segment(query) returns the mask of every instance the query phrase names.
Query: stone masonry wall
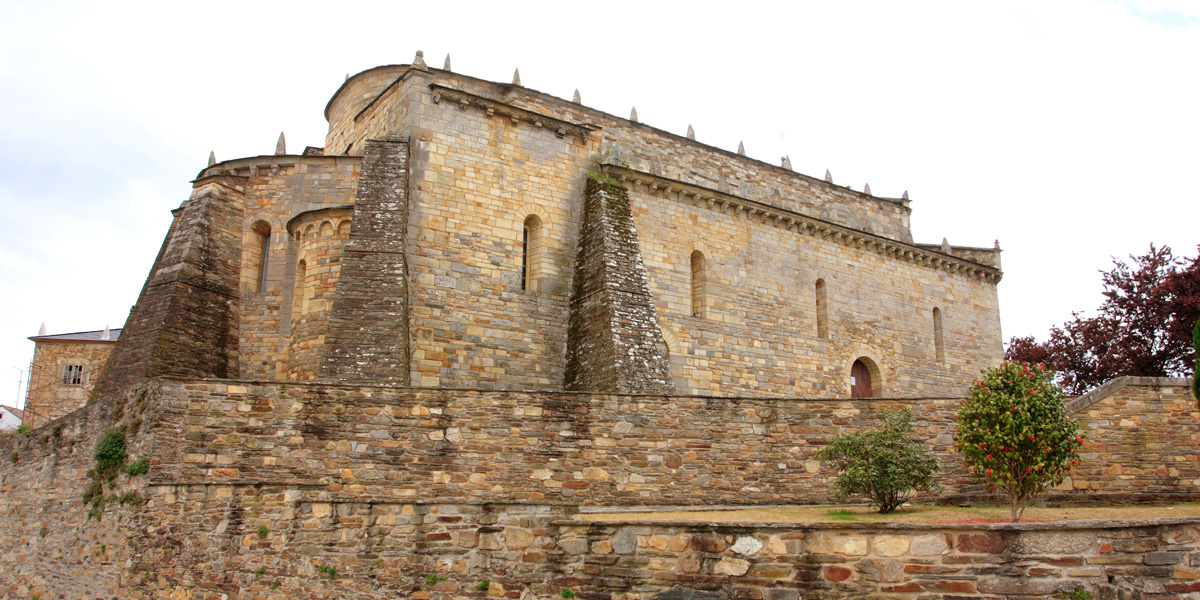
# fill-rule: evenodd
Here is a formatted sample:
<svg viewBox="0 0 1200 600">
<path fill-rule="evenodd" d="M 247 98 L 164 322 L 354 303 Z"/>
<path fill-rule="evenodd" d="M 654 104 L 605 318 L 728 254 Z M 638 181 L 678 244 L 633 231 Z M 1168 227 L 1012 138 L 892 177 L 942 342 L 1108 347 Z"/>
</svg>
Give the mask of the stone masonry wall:
<svg viewBox="0 0 1200 600">
<path fill-rule="evenodd" d="M 863 355 L 875 363 L 883 379 L 872 383 L 879 396 L 956 396 L 964 393 L 982 370 L 1002 362 L 999 309 L 995 282 L 872 251 L 810 228 L 803 232 L 733 208 L 709 207 L 664 188 L 655 189 L 631 179 L 629 194 L 659 318 L 678 341 L 678 353 L 687 358 L 683 373 L 687 386 L 678 393 L 725 395 L 849 396 L 851 364 Z M 706 309 L 699 317 L 692 313 L 690 257 L 695 250 L 704 254 Z M 825 281 L 828 320 L 826 338 L 818 335 L 816 280 Z M 940 361 L 935 349 L 934 307 L 941 309 L 944 351 Z"/>
<path fill-rule="evenodd" d="M 317 371 L 319 378 L 342 381 L 405 385 L 409 383 L 408 366 L 410 347 L 408 268 L 406 258 L 406 225 L 408 216 L 409 145 L 405 140 L 391 139 L 367 141 L 349 238 L 342 248 L 341 265 L 329 315 L 328 335 L 322 350 L 324 354 Z"/>
<path fill-rule="evenodd" d="M 131 311 L 118 342 L 94 391 L 98 397 L 113 396 L 148 377 L 172 374 L 199 377 L 228 377 L 238 375 L 238 334 L 245 178 L 222 175 L 197 179 L 190 199 L 184 203 L 136 304 Z"/>
<path fill-rule="evenodd" d="M 780 600 L 852 598 L 945 599 L 1046 598 L 1082 587 L 1096 598 L 1183 598 L 1200 587 L 1200 518 L 1180 518 L 1130 522 L 1091 521 L 1059 524 L 945 525 L 879 525 L 689 524 L 647 523 L 559 524 L 554 540 L 567 554 L 555 566 L 564 573 L 556 583 L 575 586 L 579 598 L 652 598 L 656 600 L 720 600 L 738 598 Z"/>
<path fill-rule="evenodd" d="M 1070 405 L 1088 437 L 1081 450 L 1081 464 L 1059 490 L 1077 495 L 1126 495 L 1133 498 L 1171 494 L 1194 498 L 1200 485 L 1200 430 L 1196 427 L 1200 413 L 1190 391 L 1190 379 L 1146 378 L 1126 377 L 1111 381 L 1101 393 L 1079 398 Z"/>
<path fill-rule="evenodd" d="M 940 459 L 942 492 L 925 500 L 988 499 L 978 481 L 961 467 L 961 458 L 951 450 L 956 399 L 884 400 L 793 400 L 502 392 L 208 382 L 167 382 L 162 383 L 163 402 L 185 417 L 180 478 L 190 482 L 319 482 L 359 497 L 435 497 L 446 500 L 682 505 L 835 503 L 830 474 L 815 457 L 826 441 L 841 432 L 876 425 L 879 409 L 909 407 L 914 411 L 915 438 Z M 1148 454 L 1147 443 L 1179 448 L 1179 469 L 1194 468 L 1198 453 L 1187 454 L 1200 414 L 1194 410 L 1153 439 L 1092 435 L 1089 444 L 1108 444 L 1111 452 L 1087 455 L 1077 469 L 1084 474 L 1113 470 L 1113 458 Z M 1124 502 L 1130 489 L 1196 498 L 1192 479 L 1160 477 L 1155 468 L 1130 473 L 1114 488 L 1058 490 L 1048 496 L 1049 501 L 1078 502 L 1100 493 Z M 1170 386 L 1162 397 L 1190 397 L 1185 386 Z M 1097 422 L 1079 414 L 1084 431 Z"/>
<path fill-rule="evenodd" d="M 292 321 L 287 359 L 289 380 L 314 381 L 320 369 L 331 310 L 339 279 L 344 246 L 350 235 L 352 208 L 336 208 L 303 213 L 290 221 L 288 229 L 297 263 L 293 288 Z"/>
<path fill-rule="evenodd" d="M 952 399 L 877 401 L 744 399 L 556 393 L 533 393 L 212 381 L 163 381 L 162 400 L 185 415 L 180 482 L 234 484 L 268 482 L 291 485 L 316 484 L 355 498 L 438 498 L 444 500 L 680 505 L 825 503 L 834 501 L 831 476 L 814 457 L 828 439 L 847 429 L 875 424 L 879 408 L 912 407 L 916 416 L 916 437 L 942 459 L 945 494 L 966 493 L 978 490 L 950 448 L 949 422 L 958 403 Z"/>
<path fill-rule="evenodd" d="M 429 87 L 433 74 L 419 70 L 395 94 L 404 93 L 406 121 L 401 124 L 412 138 L 412 198 L 409 215 L 409 254 L 411 258 L 412 376 L 413 385 L 496 389 L 555 390 L 563 387 L 571 283 L 582 216 L 583 189 L 594 143 L 576 130 L 561 133 L 557 124 L 540 122 L 535 114 L 488 115 L 485 107 L 439 98 Z M 522 228 L 531 217 L 540 224 L 539 247 L 530 255 L 532 280 L 522 288 L 522 257 L 525 249 Z"/>
<path fill-rule="evenodd" d="M 387 107 L 394 102 L 405 111 L 417 109 L 400 100 L 412 98 L 396 88 L 424 86 L 434 82 L 500 100 L 528 110 L 574 123 L 594 124 L 603 130 L 602 143 L 592 149 L 617 164 L 761 201 L 902 241 L 912 241 L 909 225 L 910 210 L 907 201 L 877 198 L 699 142 L 640 123 L 634 122 L 524 87 L 485 81 L 466 75 L 433 69 L 413 69 L 402 75 L 409 78 L 385 92 L 355 120 L 331 119 L 327 145 L 336 139 L 340 150 L 344 140 L 366 139 L 380 132 L 376 122 L 385 122 L 394 129 L 398 122 Z M 330 104 L 343 102 L 340 94 Z"/>
<path fill-rule="evenodd" d="M 870 423 L 872 409 L 915 401 L 785 401 L 485 392 L 160 379 L 96 402 L 27 435 L 0 442 L 0 508 L 8 518 L 0 533 L 0 593 L 22 598 L 258 598 L 325 597 L 445 599 L 463 597 L 549 598 L 568 588 L 581 599 L 724 598 L 780 599 L 874 597 L 937 599 L 1041 598 L 1082 585 L 1099 598 L 1178 597 L 1200 592 L 1200 536 L 1197 519 L 1017 525 L 824 525 L 580 522 L 571 506 L 580 503 L 686 503 L 685 493 L 706 503 L 796 501 L 800 488 L 822 489 L 820 465 L 799 462 L 833 432 Z M 97 508 L 81 503 L 97 437 L 113 426 L 126 430 L 129 459 L 149 458 L 150 471 L 139 476 L 120 475 L 103 489 L 109 501 Z M 917 436 L 936 449 L 943 424 L 920 418 Z M 924 416 L 947 410 L 954 401 L 920 401 Z M 965 485 L 952 473 L 942 480 L 952 487 Z"/>
<path fill-rule="evenodd" d="M 244 221 L 241 302 L 239 333 L 240 368 L 243 377 L 264 380 L 286 380 L 288 376 L 288 354 L 291 330 L 295 269 L 298 258 L 294 240 L 289 237 L 286 227 L 292 218 L 305 212 L 353 205 L 358 182 L 360 158 L 356 157 L 338 157 L 273 155 L 226 161 L 206 169 L 204 173 L 225 171 L 247 178 Z M 259 221 L 269 225 L 271 233 L 267 259 L 266 284 L 260 292 L 256 284 L 260 275 L 252 229 Z"/>
<path fill-rule="evenodd" d="M 30 427 L 37 427 L 71 412 L 83 406 L 96 383 L 113 349 L 114 343 L 99 343 L 40 341 L 36 343 L 29 378 L 22 422 Z M 63 369 L 65 365 L 82 365 L 84 370 L 82 383 L 77 385 L 63 382 Z"/>
<path fill-rule="evenodd" d="M 618 185 L 603 180 L 598 176 L 589 178 L 585 193 L 585 211 L 579 246 L 571 305 L 565 384 L 567 390 L 626 393 L 669 393 L 671 385 L 667 350 L 655 312 L 627 191 Z"/>
<path fill-rule="evenodd" d="M 850 365 L 859 357 L 870 361 L 884 395 L 941 396 L 960 395 L 979 370 L 996 364 L 1002 355 L 996 291 L 998 251 L 978 249 L 979 264 L 931 246 L 884 247 L 886 240 L 910 243 L 907 202 L 872 197 L 514 85 L 496 84 L 432 68 L 406 70 L 353 117 L 331 118 L 330 137 L 362 148 L 368 138 L 402 134 L 411 140 L 412 178 L 407 245 L 410 264 L 411 380 L 414 385 L 536 390 L 558 389 L 566 375 L 568 303 L 586 173 L 602 164 L 659 179 L 630 193 L 654 301 L 671 353 L 675 392 L 720 395 L 849 395 Z M 693 186 L 704 195 L 725 194 L 865 232 L 861 239 L 827 231 L 802 233 L 762 215 L 683 199 L 680 186 Z M 687 250 L 710 241 L 715 309 L 699 321 L 685 311 Z M 537 280 L 521 290 L 522 224 L 533 216 L 543 225 Z M 815 336 L 814 282 L 823 277 L 831 297 L 830 339 Z M 940 360 L 935 352 L 933 308 L 941 310 L 947 348 Z M 330 106 L 347 101 L 339 93 Z"/>
</svg>

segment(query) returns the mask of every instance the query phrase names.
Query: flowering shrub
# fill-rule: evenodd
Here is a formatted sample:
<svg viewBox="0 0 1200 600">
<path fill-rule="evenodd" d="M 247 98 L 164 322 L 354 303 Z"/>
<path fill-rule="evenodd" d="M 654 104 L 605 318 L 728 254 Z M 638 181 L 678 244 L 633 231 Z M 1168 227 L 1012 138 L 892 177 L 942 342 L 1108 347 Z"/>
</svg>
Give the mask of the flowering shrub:
<svg viewBox="0 0 1200 600">
<path fill-rule="evenodd" d="M 1066 412 L 1062 390 L 1053 383 L 1051 373 L 1042 365 L 1008 362 L 984 372 L 984 378 L 973 385 L 959 409 L 955 438 L 955 448 L 964 458 L 964 465 L 989 481 L 989 492 L 998 490 L 1009 497 L 1012 521 L 1018 521 L 1029 501 L 1049 487 L 1060 484 L 1071 469 L 1079 463 L 1077 451 L 1083 442 L 1077 424 Z"/>
<path fill-rule="evenodd" d="M 874 505 L 878 506 L 880 513 L 890 513 L 910 499 L 914 491 L 923 491 L 940 488 L 934 477 L 940 468 L 935 458 L 930 457 L 926 447 L 911 440 L 911 412 L 907 409 L 882 412 L 884 426 L 836 436 L 820 454 L 819 459 L 832 462 L 839 474 L 834 480 L 839 497 L 859 494 L 867 496 Z"/>
</svg>

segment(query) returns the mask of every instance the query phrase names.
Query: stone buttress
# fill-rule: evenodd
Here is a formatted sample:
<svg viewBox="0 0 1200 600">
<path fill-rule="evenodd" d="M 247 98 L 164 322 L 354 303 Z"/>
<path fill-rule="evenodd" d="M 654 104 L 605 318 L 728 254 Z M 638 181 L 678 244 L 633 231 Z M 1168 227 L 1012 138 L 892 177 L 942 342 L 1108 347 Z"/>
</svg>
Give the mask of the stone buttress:
<svg viewBox="0 0 1200 600">
<path fill-rule="evenodd" d="M 318 379 L 341 382 L 367 382 L 384 385 L 410 385 L 407 269 L 405 255 L 408 196 L 408 142 L 401 139 L 367 140 L 364 152 L 350 236 L 343 249 L 340 275 L 328 323 L 328 332 L 324 346 L 325 358 L 318 373 Z"/>
<path fill-rule="evenodd" d="M 584 201 L 584 217 L 580 235 L 570 312 L 565 385 L 566 390 L 627 393 L 666 394 L 672 389 L 666 345 L 659 327 L 626 189 L 616 184 L 601 180 L 601 176 L 588 177 Z"/>
<path fill-rule="evenodd" d="M 241 269 L 243 204 L 245 178 L 226 175 L 216 175 L 195 180 L 192 196 L 178 211 L 137 303 L 131 311 L 120 338 L 93 393 L 93 398 L 117 394 L 146 378 L 165 376 L 228 378 L 238 376 L 238 310 Z"/>
</svg>

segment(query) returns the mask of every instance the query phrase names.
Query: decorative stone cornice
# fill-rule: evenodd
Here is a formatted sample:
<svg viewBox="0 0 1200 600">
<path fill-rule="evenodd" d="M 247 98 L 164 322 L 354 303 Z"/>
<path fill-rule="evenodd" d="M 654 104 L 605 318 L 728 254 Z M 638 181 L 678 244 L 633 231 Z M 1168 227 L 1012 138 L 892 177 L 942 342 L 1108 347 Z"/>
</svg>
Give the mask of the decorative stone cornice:
<svg viewBox="0 0 1200 600">
<path fill-rule="evenodd" d="M 1002 271 L 993 267 L 933 250 L 844 226 L 789 210 L 700 186 L 643 172 L 612 164 L 603 164 L 602 170 L 619 181 L 622 185 L 665 197 L 673 194 L 678 200 L 699 206 L 753 219 L 792 231 L 820 237 L 875 252 L 882 255 L 996 284 L 1002 277 Z"/>
<path fill-rule="evenodd" d="M 475 108 L 483 111 L 490 117 L 508 117 L 514 124 L 525 121 L 538 128 L 545 128 L 555 132 L 558 138 L 562 138 L 569 134 L 577 137 L 580 143 L 586 143 L 590 137 L 590 132 L 599 129 L 593 125 L 572 123 L 489 98 L 437 84 L 430 84 L 430 88 L 433 92 L 433 101 L 438 104 L 445 100 L 456 103 L 462 108 Z"/>
<path fill-rule="evenodd" d="M 244 177 L 249 176 L 257 176 L 267 171 L 271 172 L 273 176 L 277 176 L 282 168 L 294 166 L 301 163 L 316 164 L 335 162 L 361 162 L 361 156 L 343 155 L 263 155 L 229 160 L 217 163 L 202 170 L 198 175 L 196 180 L 221 174 Z"/>
</svg>

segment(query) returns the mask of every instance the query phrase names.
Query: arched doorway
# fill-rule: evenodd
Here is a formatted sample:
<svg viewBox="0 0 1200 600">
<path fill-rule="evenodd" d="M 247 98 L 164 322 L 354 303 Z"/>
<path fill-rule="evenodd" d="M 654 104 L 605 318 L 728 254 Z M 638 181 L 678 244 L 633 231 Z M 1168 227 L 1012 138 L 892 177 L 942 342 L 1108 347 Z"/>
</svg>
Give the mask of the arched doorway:
<svg viewBox="0 0 1200 600">
<path fill-rule="evenodd" d="M 861 357 L 853 363 L 851 370 L 851 398 L 867 398 L 874 397 L 875 393 L 872 379 L 871 370 Z"/>
</svg>

